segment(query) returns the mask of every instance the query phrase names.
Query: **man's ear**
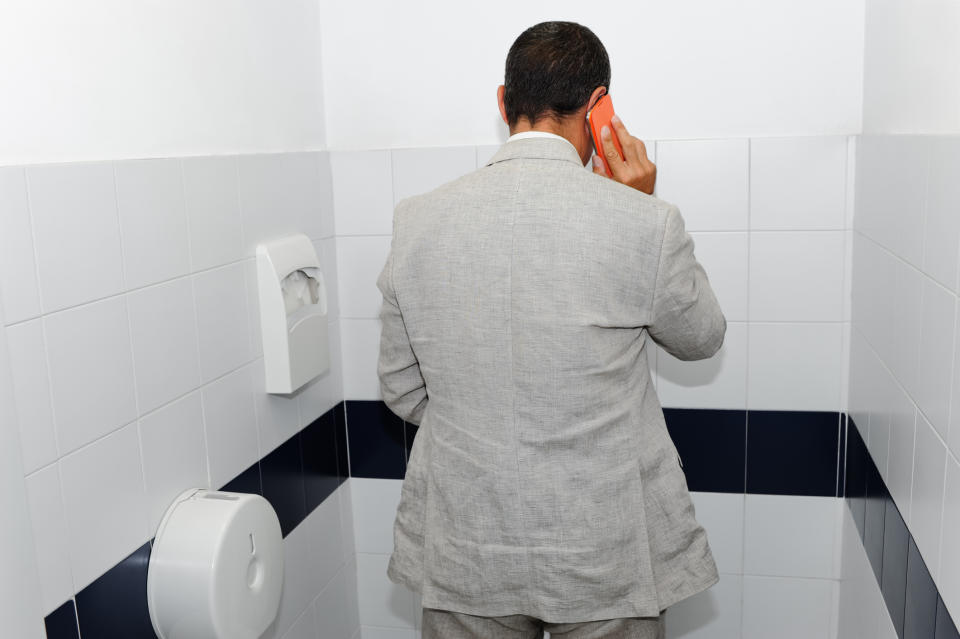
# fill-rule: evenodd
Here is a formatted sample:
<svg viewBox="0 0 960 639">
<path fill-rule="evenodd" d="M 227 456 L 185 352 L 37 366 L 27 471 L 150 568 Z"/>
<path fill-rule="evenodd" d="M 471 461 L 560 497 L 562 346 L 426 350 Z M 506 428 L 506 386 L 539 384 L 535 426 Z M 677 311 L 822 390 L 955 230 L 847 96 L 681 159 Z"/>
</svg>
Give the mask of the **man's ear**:
<svg viewBox="0 0 960 639">
<path fill-rule="evenodd" d="M 588 101 L 588 107 L 587 111 L 591 110 L 596 103 L 601 97 L 607 93 L 607 87 L 601 86 L 594 89 Z"/>
<path fill-rule="evenodd" d="M 509 125 L 504 102 L 505 87 L 504 85 L 500 85 L 497 90 L 497 97 L 499 109 L 502 118 L 504 122 Z"/>
</svg>

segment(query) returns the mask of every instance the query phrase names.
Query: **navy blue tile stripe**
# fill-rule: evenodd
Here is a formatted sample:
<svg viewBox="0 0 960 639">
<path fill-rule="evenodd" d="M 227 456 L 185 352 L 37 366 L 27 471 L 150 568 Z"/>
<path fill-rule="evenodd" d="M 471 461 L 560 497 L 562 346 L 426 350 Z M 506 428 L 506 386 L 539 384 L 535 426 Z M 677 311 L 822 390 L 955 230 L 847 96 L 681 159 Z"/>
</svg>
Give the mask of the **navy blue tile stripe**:
<svg viewBox="0 0 960 639">
<path fill-rule="evenodd" d="M 680 409 L 664 409 L 667 427 L 678 451 L 690 490 L 707 492 L 839 496 L 842 486 L 842 471 L 841 467 L 844 421 L 838 412 L 810 412 Z M 352 477 L 402 480 L 418 426 L 404 422 L 387 408 L 383 402 L 351 400 L 345 403 L 349 433 L 349 454 Z"/>
<path fill-rule="evenodd" d="M 957 627 L 946 608 L 913 537 L 880 474 L 853 419 L 848 417 L 844 476 L 845 480 L 843 496 L 856 524 L 858 532 L 899 639 L 960 639 Z"/>
<path fill-rule="evenodd" d="M 344 406 L 341 402 L 221 487 L 224 491 L 260 494 L 270 501 L 277 514 L 285 537 L 344 482 L 349 474 L 347 458 L 347 442 Z M 155 639 L 147 608 L 146 583 L 152 539 L 119 563 L 45 618 L 48 639 Z"/>
</svg>

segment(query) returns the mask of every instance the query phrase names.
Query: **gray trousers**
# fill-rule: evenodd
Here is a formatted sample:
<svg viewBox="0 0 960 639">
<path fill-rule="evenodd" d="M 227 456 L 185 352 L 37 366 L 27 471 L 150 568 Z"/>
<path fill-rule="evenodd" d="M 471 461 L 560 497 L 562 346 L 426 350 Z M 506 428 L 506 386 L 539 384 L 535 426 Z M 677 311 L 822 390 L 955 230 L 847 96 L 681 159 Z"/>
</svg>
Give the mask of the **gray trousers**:
<svg viewBox="0 0 960 639">
<path fill-rule="evenodd" d="M 663 613 L 657 617 L 615 619 L 578 623 L 547 623 L 531 617 L 520 615 L 500 617 L 481 617 L 446 611 L 423 608 L 422 639 L 542 639 L 544 631 L 549 632 L 552 639 L 665 639 L 665 617 Z"/>
</svg>

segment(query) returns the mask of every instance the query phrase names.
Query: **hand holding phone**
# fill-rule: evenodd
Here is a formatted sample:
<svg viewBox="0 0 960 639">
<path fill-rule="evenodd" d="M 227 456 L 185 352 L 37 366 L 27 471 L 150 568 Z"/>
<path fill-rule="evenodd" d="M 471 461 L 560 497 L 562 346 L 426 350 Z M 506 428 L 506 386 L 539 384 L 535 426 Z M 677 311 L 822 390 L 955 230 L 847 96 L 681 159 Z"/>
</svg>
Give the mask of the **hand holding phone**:
<svg viewBox="0 0 960 639">
<path fill-rule="evenodd" d="M 594 173 L 605 176 L 648 194 L 653 194 L 656 178 L 656 166 L 647 158 L 645 144 L 639 139 L 629 134 L 619 117 L 614 114 L 609 95 L 604 95 L 587 115 L 596 151 L 593 159 Z"/>
</svg>

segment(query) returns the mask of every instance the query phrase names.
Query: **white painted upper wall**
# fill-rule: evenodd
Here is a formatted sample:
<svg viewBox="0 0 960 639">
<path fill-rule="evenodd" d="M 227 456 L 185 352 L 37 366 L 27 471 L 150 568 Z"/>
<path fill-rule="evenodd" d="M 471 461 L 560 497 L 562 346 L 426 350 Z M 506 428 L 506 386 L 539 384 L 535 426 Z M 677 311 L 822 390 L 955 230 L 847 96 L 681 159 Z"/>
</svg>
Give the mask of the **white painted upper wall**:
<svg viewBox="0 0 960 639">
<path fill-rule="evenodd" d="M 323 148 L 348 149 L 496 143 L 506 136 L 494 102 L 508 46 L 525 27 L 544 19 L 572 19 L 590 25 L 607 44 L 613 63 L 612 90 L 618 110 L 634 133 L 651 138 L 851 134 L 861 129 L 864 0 L 685 0 L 624 2 L 605 14 L 574 0 L 466 3 L 437 0 L 350 2 L 234 0 L 3 0 L 0 11 L 0 165 L 82 160 L 302 150 Z"/>
<path fill-rule="evenodd" d="M 320 64 L 318 0 L 83 0 L 3 0 L 0 4 L 0 158 L 0 165 L 78 160 L 318 149 L 324 145 L 322 84 Z"/>
<path fill-rule="evenodd" d="M 866 7 L 863 129 L 868 134 L 960 134 L 960 3 L 956 0 L 870 0 Z"/>
<path fill-rule="evenodd" d="M 572 0 L 525 2 L 500 0 L 472 3 L 426 0 L 405 3 L 379 0 L 364 3 L 324 2 L 321 15 L 328 145 L 335 149 L 436 146 L 496 143 L 507 136 L 496 107 L 495 90 L 503 79 L 503 65 L 510 45 L 523 29 L 542 20 L 571 19 L 590 26 L 607 46 L 613 67 L 611 94 L 630 131 L 645 138 L 675 138 L 857 134 L 861 131 L 864 0 L 685 0 L 608 3 L 612 11 L 598 12 L 595 5 Z"/>
</svg>

